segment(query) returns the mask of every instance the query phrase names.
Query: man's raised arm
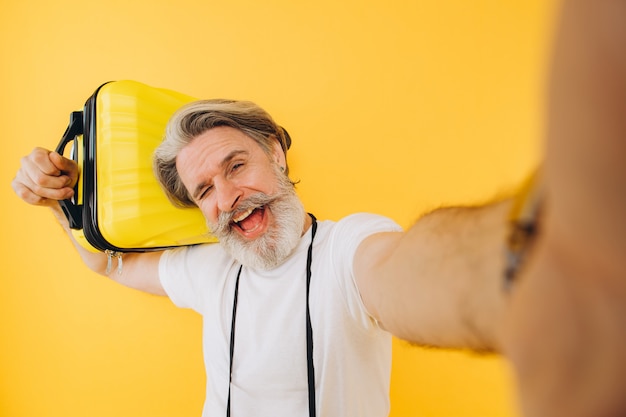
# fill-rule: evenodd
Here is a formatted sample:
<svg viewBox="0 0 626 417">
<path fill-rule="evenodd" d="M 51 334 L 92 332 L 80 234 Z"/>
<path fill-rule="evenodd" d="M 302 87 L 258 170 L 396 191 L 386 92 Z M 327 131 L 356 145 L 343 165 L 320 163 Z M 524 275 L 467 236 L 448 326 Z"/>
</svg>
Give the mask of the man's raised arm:
<svg viewBox="0 0 626 417">
<path fill-rule="evenodd" d="M 73 187 L 76 183 L 78 178 L 78 168 L 75 162 L 57 153 L 41 148 L 35 148 L 30 154 L 22 159 L 21 166 L 12 183 L 13 188 L 17 195 L 29 204 L 50 207 L 58 220 L 67 233 L 80 255 L 85 264 L 94 271 L 132 288 L 159 295 L 165 295 L 158 277 L 158 264 L 161 252 L 131 253 L 125 254 L 123 260 L 124 267 L 118 272 L 117 268 L 107 268 L 108 260 L 106 255 L 102 253 L 91 252 L 80 245 L 73 237 L 68 222 L 57 201 L 73 197 Z"/>
</svg>

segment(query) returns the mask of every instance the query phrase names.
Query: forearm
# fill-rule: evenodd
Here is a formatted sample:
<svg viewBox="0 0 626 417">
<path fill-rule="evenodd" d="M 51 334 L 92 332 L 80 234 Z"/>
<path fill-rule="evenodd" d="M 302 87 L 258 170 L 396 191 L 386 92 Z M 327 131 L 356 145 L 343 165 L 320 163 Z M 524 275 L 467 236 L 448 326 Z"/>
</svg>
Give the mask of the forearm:
<svg viewBox="0 0 626 417">
<path fill-rule="evenodd" d="M 626 263 L 624 259 L 626 252 L 626 112 L 626 0 L 573 0 L 565 2 L 555 52 L 551 81 L 545 173 L 546 208 L 540 232 L 527 264 L 512 292 L 504 345 L 516 371 L 522 407 L 529 417 L 564 415 L 581 417 L 626 415 L 623 387 L 626 380 Z"/>
<path fill-rule="evenodd" d="M 81 245 L 75 238 L 69 226 L 67 219 L 57 203 L 51 207 L 53 213 L 69 237 L 73 245 L 78 252 L 84 264 L 93 271 L 99 274 L 107 277 L 125 286 L 153 294 L 160 295 L 166 295 L 158 279 L 158 263 L 162 251 L 139 253 L 127 253 L 123 254 L 123 267 L 118 269 L 117 259 L 110 259 L 104 252 L 92 252 Z"/>
<path fill-rule="evenodd" d="M 626 209 L 626 73 L 626 0 L 575 0 L 565 2 L 556 47 L 551 79 L 546 155 L 546 187 L 549 194 L 550 214 L 548 221 L 558 239 L 553 243 L 574 254 L 597 257 L 599 263 L 607 263 L 605 259 L 619 259 L 626 251 L 626 223 L 623 219 Z"/>
<path fill-rule="evenodd" d="M 67 219 L 61 208 L 58 204 L 55 204 L 50 207 L 54 216 L 64 230 L 86 266 L 93 271 L 101 275 L 107 275 L 106 271 L 107 267 L 107 256 L 101 252 L 93 252 L 88 250 L 77 242 L 71 230 Z"/>
<path fill-rule="evenodd" d="M 385 288 L 367 294 L 373 313 L 385 328 L 398 337 L 417 344 L 443 347 L 490 351 L 499 350 L 498 330 L 500 316 L 504 300 L 503 282 L 504 258 L 504 244 L 506 240 L 506 220 L 510 203 L 502 202 L 479 208 L 447 208 L 438 210 L 423 217 L 391 246 L 381 241 L 380 248 L 388 247 L 384 260 L 373 266 L 375 274 Z"/>
</svg>

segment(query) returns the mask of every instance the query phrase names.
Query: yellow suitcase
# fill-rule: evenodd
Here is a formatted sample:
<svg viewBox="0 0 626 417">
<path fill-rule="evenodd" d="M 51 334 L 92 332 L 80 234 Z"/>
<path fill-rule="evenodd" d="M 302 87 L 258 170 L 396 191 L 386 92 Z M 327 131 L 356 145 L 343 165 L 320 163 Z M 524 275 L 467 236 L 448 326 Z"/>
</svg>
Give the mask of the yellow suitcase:
<svg viewBox="0 0 626 417">
<path fill-rule="evenodd" d="M 112 81 L 100 86 L 86 102 L 82 110 L 71 114 L 68 127 L 56 150 L 63 154 L 70 143 L 72 157 L 79 165 L 81 171 L 74 199 L 60 202 L 75 237 L 82 246 L 93 251 L 104 251 L 115 256 L 119 253 L 158 250 L 171 247 L 217 241 L 210 233 L 199 209 L 184 209 L 173 207 L 152 173 L 152 153 L 162 140 L 166 124 L 170 117 L 180 106 L 196 99 L 171 90 L 156 88 L 134 81 Z"/>
</svg>

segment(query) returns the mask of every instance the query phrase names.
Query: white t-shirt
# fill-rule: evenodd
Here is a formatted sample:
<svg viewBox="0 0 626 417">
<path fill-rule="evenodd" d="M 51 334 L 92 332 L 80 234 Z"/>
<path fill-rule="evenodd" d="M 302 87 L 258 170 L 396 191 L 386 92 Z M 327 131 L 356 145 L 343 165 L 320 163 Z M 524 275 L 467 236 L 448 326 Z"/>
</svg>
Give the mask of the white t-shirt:
<svg viewBox="0 0 626 417">
<path fill-rule="evenodd" d="M 336 222 L 326 221 L 319 222 L 313 248 L 310 305 L 313 334 L 316 402 L 317 416 L 381 417 L 389 414 L 389 387 L 391 364 L 391 336 L 380 328 L 366 311 L 354 282 L 353 261 L 355 251 L 364 238 L 376 232 L 401 230 L 399 226 L 387 218 L 370 214 L 355 214 Z M 271 417 L 285 417 L 308 416 L 308 400 L 306 338 L 306 260 L 312 232 L 309 228 L 292 255 L 279 267 L 268 272 L 243 267 L 239 286 L 231 394 L 231 416 L 236 417 L 264 416 Z M 192 308 L 203 316 L 203 343 L 207 382 L 203 417 L 225 416 L 229 379 L 229 346 L 235 281 L 240 265 L 222 250 L 220 244 L 206 244 L 166 251 L 160 259 L 159 273 L 163 288 L 178 307 Z"/>
</svg>

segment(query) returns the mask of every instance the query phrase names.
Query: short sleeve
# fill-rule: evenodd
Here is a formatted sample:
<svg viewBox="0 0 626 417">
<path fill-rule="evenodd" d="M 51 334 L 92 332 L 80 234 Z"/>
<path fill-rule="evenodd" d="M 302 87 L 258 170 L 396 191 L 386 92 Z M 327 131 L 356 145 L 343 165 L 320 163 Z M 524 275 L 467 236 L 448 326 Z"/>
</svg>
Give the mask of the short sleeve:
<svg viewBox="0 0 626 417">
<path fill-rule="evenodd" d="M 348 216 L 338 222 L 331 239 L 331 252 L 337 273 L 337 282 L 351 316 L 365 327 L 369 327 L 374 324 L 374 320 L 365 307 L 355 280 L 354 271 L 354 260 L 357 249 L 366 238 L 376 233 L 389 232 L 401 232 L 402 228 L 396 223 L 390 219 L 379 215 L 360 213 Z"/>
<path fill-rule="evenodd" d="M 227 271 L 231 269 L 233 262 L 231 257 L 227 256 L 219 244 L 211 243 L 172 249 L 164 252 L 160 259 L 159 266 L 159 279 L 166 293 L 175 305 L 182 308 L 190 308 L 202 314 L 208 300 L 209 294 L 213 294 L 217 291 L 221 291 L 220 286 L 223 286 Z"/>
<path fill-rule="evenodd" d="M 192 277 L 187 273 L 185 273 L 188 257 L 189 247 L 182 247 L 166 251 L 162 254 L 159 264 L 159 278 L 166 293 L 175 305 L 182 308 L 188 308 L 197 309 L 199 302 L 195 299 L 194 292 L 194 283 Z"/>
</svg>

